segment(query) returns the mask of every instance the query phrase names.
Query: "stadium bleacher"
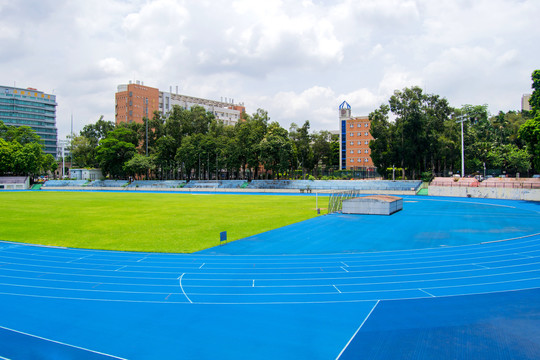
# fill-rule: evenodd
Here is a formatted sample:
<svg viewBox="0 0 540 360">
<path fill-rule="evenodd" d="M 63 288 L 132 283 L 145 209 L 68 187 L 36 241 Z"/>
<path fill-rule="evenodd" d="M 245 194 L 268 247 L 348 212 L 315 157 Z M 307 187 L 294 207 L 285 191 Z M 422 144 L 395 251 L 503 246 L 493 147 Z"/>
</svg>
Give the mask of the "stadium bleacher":
<svg viewBox="0 0 540 360">
<path fill-rule="evenodd" d="M 466 187 L 511 188 L 536 189 L 540 189 L 540 179 L 530 178 L 509 178 L 505 177 L 493 178 L 489 178 L 481 182 L 474 178 L 442 177 L 436 177 L 430 184 L 430 186 L 457 187 Z"/>
<path fill-rule="evenodd" d="M 125 180 L 98 180 L 96 181 L 88 182 L 87 187 L 102 187 L 106 188 L 123 187 L 127 185 L 129 181 Z"/>
<path fill-rule="evenodd" d="M 232 189 L 241 188 L 246 181 L 244 180 L 191 180 L 186 184 L 185 188 L 211 188 Z"/>
<path fill-rule="evenodd" d="M 540 178 L 509 178 L 504 177 L 500 178 L 490 178 L 483 181 L 480 185 L 482 187 L 509 188 L 537 189 L 540 189 Z"/>
<path fill-rule="evenodd" d="M 289 190 L 309 191 L 312 190 L 338 190 L 391 191 L 418 191 L 422 183 L 420 180 L 402 180 L 398 181 L 376 180 L 253 180 L 249 183 L 244 180 L 192 180 L 188 182 L 184 180 L 136 180 L 130 183 L 126 180 L 100 180 L 96 181 L 78 180 L 50 180 L 44 183 L 44 187 L 80 187 L 103 188 L 131 188 L 166 189 L 180 188 L 191 189 L 238 189 L 242 188 L 255 190 L 260 189 Z"/>
<path fill-rule="evenodd" d="M 431 182 L 430 186 L 435 186 L 458 187 L 479 187 L 479 182 L 476 178 L 447 177 L 436 177 Z"/>
<path fill-rule="evenodd" d="M 136 180 L 127 185 L 128 188 L 177 188 L 182 187 L 186 184 L 186 180 L 164 180 L 166 181 L 160 180 Z"/>
<path fill-rule="evenodd" d="M 422 183 L 420 180 L 402 180 L 398 181 L 380 180 L 253 180 L 248 186 L 248 188 L 255 189 L 285 189 L 308 190 L 368 190 L 380 191 L 384 190 L 395 191 L 417 191 Z"/>
<path fill-rule="evenodd" d="M 43 187 L 81 187 L 87 184 L 88 180 L 47 180 L 43 185 Z"/>
</svg>

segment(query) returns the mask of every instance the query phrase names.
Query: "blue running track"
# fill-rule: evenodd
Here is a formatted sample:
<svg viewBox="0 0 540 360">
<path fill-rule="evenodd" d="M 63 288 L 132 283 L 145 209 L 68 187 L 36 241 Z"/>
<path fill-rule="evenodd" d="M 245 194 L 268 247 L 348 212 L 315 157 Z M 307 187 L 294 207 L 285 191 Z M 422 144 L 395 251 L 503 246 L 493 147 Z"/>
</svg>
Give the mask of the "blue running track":
<svg viewBox="0 0 540 360">
<path fill-rule="evenodd" d="M 540 205 L 536 203 L 463 199 L 418 198 L 409 198 L 393 227 L 390 217 L 359 216 L 355 219 L 338 215 L 324 216 L 196 254 L 129 253 L 45 247 L 0 241 L 0 358 L 17 359 L 398 359 L 539 359 L 540 353 Z M 371 232 L 371 246 L 353 230 L 355 224 Z M 288 251 L 292 243 L 305 250 L 303 255 Z M 424 212 L 424 216 L 410 216 L 407 211 L 408 204 L 412 212 Z M 306 232 L 316 245 L 305 246 Z M 434 243 L 425 241 L 429 233 L 437 235 Z"/>
</svg>

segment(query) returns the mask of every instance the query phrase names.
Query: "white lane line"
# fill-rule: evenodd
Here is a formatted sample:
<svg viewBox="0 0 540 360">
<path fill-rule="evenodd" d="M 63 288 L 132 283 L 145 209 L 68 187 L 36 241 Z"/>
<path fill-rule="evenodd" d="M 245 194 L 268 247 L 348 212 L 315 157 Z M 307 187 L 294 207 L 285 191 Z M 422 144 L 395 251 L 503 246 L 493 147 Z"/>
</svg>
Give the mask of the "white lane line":
<svg viewBox="0 0 540 360">
<path fill-rule="evenodd" d="M 492 241 L 481 242 L 480 244 L 487 244 L 503 242 L 513 240 L 521 239 L 535 236 L 540 235 L 540 233 L 536 233 L 534 234 L 526 235 L 524 236 L 511 238 L 498 240 Z"/>
<path fill-rule="evenodd" d="M 471 265 L 474 265 L 484 269 L 491 269 L 491 268 L 480 264 L 476 264 L 474 263 Z"/>
<path fill-rule="evenodd" d="M 79 257 L 81 258 L 73 259 L 71 260 L 66 262 L 66 263 L 70 263 L 84 259 L 93 256 L 91 255 L 86 255 L 88 256 Z"/>
<path fill-rule="evenodd" d="M 362 303 L 371 302 L 379 300 L 396 301 L 423 298 L 415 296 L 413 297 L 406 297 L 398 298 L 394 297 L 382 298 L 354 299 L 344 300 L 332 300 L 326 301 L 322 300 L 308 301 L 252 301 L 236 302 L 214 301 L 198 301 L 197 304 L 206 305 L 259 305 L 292 304 L 332 304 L 355 303 Z M 56 296 L 4 292 L 0 292 L 0 295 L 20 296 L 24 297 L 71 300 L 94 301 L 102 302 L 123 303 L 170 304 L 187 304 L 186 302 L 174 301 L 142 300 L 111 299 L 95 298 L 74 297 Z M 438 298 L 449 298 L 459 296 L 470 295 L 491 294 L 505 292 L 516 292 L 526 290 L 539 289 L 535 283 L 533 286 L 519 288 L 491 291 L 469 292 L 458 293 L 447 295 L 442 295 L 436 297 Z"/>
<path fill-rule="evenodd" d="M 437 297 L 428 292 L 420 288 L 417 290 L 421 290 L 420 291 L 427 294 L 428 295 L 432 297 Z"/>
<path fill-rule="evenodd" d="M 198 268 L 200 269 L 206 264 L 204 263 Z"/>
<path fill-rule="evenodd" d="M 144 257 L 142 258 L 138 260 L 137 259 L 137 263 L 141 263 L 140 262 L 147 259 L 147 257 Z"/>
<path fill-rule="evenodd" d="M 348 270 L 343 267 L 340 268 L 342 269 L 346 272 L 350 272 Z"/>
<path fill-rule="evenodd" d="M 334 285 L 333 286 L 341 295 L 342 292 Z"/>
<path fill-rule="evenodd" d="M 127 265 L 125 265 L 121 267 L 113 271 L 119 271 L 127 267 Z"/>
<path fill-rule="evenodd" d="M 187 298 L 190 303 L 192 303 L 191 299 L 188 297 L 183 288 L 182 283 L 182 279 L 185 274 L 184 272 L 178 279 L 179 279 L 179 284 L 182 291 L 182 292 L 186 298 Z"/>
<path fill-rule="evenodd" d="M 253 280 L 252 287 L 255 287 L 255 280 Z"/>
<path fill-rule="evenodd" d="M 347 264 L 342 261 L 343 262 L 341 262 L 344 266 L 349 267 Z"/>
<path fill-rule="evenodd" d="M 9 331 L 31 337 L 46 341 L 57 344 L 74 348 L 92 353 L 101 355 L 116 359 L 124 360 L 128 360 L 127 359 L 108 354 L 96 351 L 81 347 L 77 346 L 46 338 L 31 334 L 16 330 L 1 326 L 0 327 L 0 328 Z"/>
<path fill-rule="evenodd" d="M 378 300 L 366 317 L 363 321 L 359 327 L 350 339 L 342 350 L 336 358 L 336 360 L 338 360 L 342 355 L 346 349 L 350 344 L 360 330 L 363 326 L 374 310 L 377 306 L 379 304 L 380 300 Z"/>
</svg>

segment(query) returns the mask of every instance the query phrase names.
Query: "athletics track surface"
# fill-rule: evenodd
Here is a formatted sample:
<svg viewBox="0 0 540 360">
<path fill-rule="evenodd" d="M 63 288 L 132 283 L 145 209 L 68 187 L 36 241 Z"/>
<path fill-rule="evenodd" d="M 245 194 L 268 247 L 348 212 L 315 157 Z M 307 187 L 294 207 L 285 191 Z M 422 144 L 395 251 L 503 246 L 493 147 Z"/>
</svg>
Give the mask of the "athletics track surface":
<svg viewBox="0 0 540 360">
<path fill-rule="evenodd" d="M 350 241 L 342 243 L 343 231 L 323 232 L 317 223 L 329 221 L 339 228 L 354 225 L 355 220 L 339 215 L 329 215 L 195 254 L 129 253 L 41 247 L 0 241 L 0 358 L 27 359 L 105 359 L 109 358 L 152 359 L 529 359 L 540 359 L 540 204 L 534 203 L 469 199 L 446 199 L 436 202 L 415 198 L 418 202 L 405 203 L 402 215 L 428 206 L 433 211 L 451 201 L 458 210 L 482 205 L 487 221 L 482 225 L 468 223 L 475 211 L 440 211 L 437 215 L 441 220 L 437 227 L 418 216 L 407 218 L 403 229 L 387 228 L 378 231 L 383 239 L 407 238 L 417 242 L 416 249 L 364 252 L 351 248 L 357 234 L 349 235 Z M 322 253 L 278 255 L 283 239 L 302 247 L 307 238 L 301 233 L 309 233 L 309 240 Z M 421 242 L 437 229 L 439 247 Z M 378 218 L 359 216 L 356 224 L 382 221 Z M 445 219 L 461 229 L 457 233 L 443 226 Z M 257 255 L 262 244 L 274 241 L 273 246 L 264 245 L 269 255 Z M 457 246 L 453 242 L 459 234 L 466 245 Z M 402 249 L 406 243 L 391 245 Z"/>
</svg>

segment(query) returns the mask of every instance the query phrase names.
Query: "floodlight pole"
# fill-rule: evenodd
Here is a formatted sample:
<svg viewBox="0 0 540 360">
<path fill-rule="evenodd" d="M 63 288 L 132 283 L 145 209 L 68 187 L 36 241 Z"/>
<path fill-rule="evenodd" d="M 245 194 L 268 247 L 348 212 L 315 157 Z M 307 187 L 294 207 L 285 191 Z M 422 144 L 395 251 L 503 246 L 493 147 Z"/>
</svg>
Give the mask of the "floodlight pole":
<svg viewBox="0 0 540 360">
<path fill-rule="evenodd" d="M 62 142 L 62 180 L 64 180 L 65 172 L 65 146 Z"/>
<path fill-rule="evenodd" d="M 466 114 L 461 114 L 463 115 L 458 116 L 458 120 L 461 124 L 461 166 L 462 164 L 461 171 L 461 178 L 465 177 L 465 165 L 464 160 L 465 162 L 464 155 L 464 126 L 463 124 L 466 119 Z"/>
<path fill-rule="evenodd" d="M 465 173 L 464 154 L 464 132 L 463 125 L 464 119 L 462 114 L 461 119 L 461 150 L 462 148 L 461 157 L 462 169 L 461 176 L 462 178 L 465 177 Z"/>
</svg>

